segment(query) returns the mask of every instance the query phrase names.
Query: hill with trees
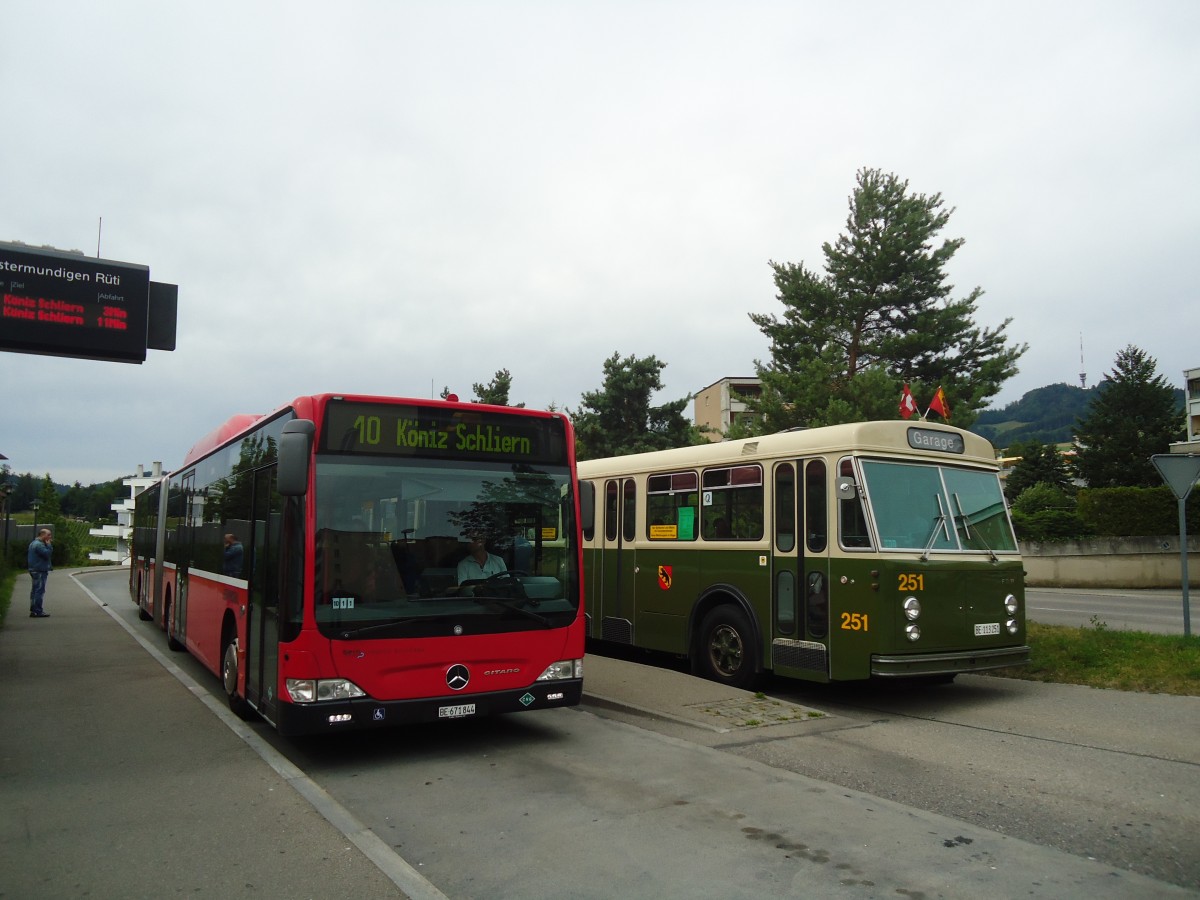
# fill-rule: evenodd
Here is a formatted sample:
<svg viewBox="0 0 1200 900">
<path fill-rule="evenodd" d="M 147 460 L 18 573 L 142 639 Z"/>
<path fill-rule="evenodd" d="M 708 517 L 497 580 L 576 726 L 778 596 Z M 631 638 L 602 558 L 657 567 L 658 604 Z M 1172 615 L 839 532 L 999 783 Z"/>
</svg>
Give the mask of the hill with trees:
<svg viewBox="0 0 1200 900">
<path fill-rule="evenodd" d="M 981 412 L 969 429 L 986 438 L 997 448 L 1026 443 L 1058 444 L 1074 441 L 1077 421 L 1087 417 L 1101 385 L 1106 382 L 1086 389 L 1063 383 L 1054 384 L 1028 391 L 1021 399 L 1008 404 L 1000 409 L 989 409 Z M 1176 407 L 1182 409 L 1185 399 L 1183 389 L 1174 389 Z"/>
<path fill-rule="evenodd" d="M 1079 388 L 1061 382 L 1029 391 L 1021 399 L 1008 404 L 1001 409 L 989 409 L 980 413 L 971 430 L 987 439 L 997 447 L 1006 447 L 1016 443 L 1040 442 L 1047 445 L 1072 441 L 1076 421 L 1085 416 L 1097 388 Z"/>
</svg>

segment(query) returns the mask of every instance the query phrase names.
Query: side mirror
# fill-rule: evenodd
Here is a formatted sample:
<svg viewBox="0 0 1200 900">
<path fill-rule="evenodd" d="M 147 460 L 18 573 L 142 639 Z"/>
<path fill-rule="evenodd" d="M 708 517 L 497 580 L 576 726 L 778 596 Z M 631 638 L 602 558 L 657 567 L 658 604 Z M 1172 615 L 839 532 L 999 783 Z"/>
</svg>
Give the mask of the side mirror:
<svg viewBox="0 0 1200 900">
<path fill-rule="evenodd" d="M 315 426 L 311 420 L 296 419 L 286 423 L 279 439 L 278 454 L 277 487 L 280 494 L 287 496 L 301 496 L 306 493 L 310 474 L 310 466 Z"/>
<path fill-rule="evenodd" d="M 594 522 L 595 514 L 595 487 L 592 482 L 584 481 L 580 481 L 579 485 L 580 503 L 580 522 L 585 528 Z"/>
<path fill-rule="evenodd" d="M 836 492 L 838 500 L 854 500 L 858 495 L 857 486 L 853 478 L 846 476 L 841 476 L 837 479 L 836 486 Z"/>
</svg>

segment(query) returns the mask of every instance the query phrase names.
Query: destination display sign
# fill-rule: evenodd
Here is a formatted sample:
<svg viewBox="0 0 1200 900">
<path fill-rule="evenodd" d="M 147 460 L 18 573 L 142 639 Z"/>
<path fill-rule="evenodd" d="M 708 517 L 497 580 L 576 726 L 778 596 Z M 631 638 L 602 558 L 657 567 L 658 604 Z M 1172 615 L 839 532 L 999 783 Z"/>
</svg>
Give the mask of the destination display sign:
<svg viewBox="0 0 1200 900">
<path fill-rule="evenodd" d="M 148 267 L 10 243 L 0 242 L 0 350 L 138 363 L 146 360 L 150 280 Z"/>
<path fill-rule="evenodd" d="M 950 453 L 963 454 L 965 450 L 965 443 L 961 434 L 924 428 L 909 428 L 908 433 L 908 442 L 910 447 L 914 449 Z"/>
<path fill-rule="evenodd" d="M 565 428 L 561 419 L 436 406 L 331 400 L 327 405 L 320 445 L 327 452 L 555 464 L 566 463 Z"/>
</svg>

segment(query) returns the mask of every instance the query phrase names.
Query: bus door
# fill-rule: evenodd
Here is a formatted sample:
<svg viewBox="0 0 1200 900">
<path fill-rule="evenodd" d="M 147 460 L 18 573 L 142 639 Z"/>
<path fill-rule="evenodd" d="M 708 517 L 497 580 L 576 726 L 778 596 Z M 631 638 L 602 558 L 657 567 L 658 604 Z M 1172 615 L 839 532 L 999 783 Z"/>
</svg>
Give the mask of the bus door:
<svg viewBox="0 0 1200 900">
<path fill-rule="evenodd" d="M 599 637 L 604 640 L 628 644 L 634 643 L 633 626 L 635 611 L 635 562 L 632 541 L 635 534 L 636 500 L 636 485 L 632 478 L 606 480 L 603 485 L 603 523 L 596 536 L 596 549 L 598 581 L 593 581 L 594 594 L 588 597 L 588 603 L 593 605 L 593 616 L 600 619 Z"/>
<path fill-rule="evenodd" d="M 253 480 L 249 565 L 246 655 L 246 698 L 268 721 L 275 721 L 277 708 L 276 685 L 278 675 L 280 556 L 281 498 L 275 490 L 276 465 L 271 465 L 254 471 Z"/>
<path fill-rule="evenodd" d="M 827 464 L 821 459 L 779 462 L 773 472 L 774 485 L 773 534 L 773 613 L 771 651 L 771 666 L 775 673 L 790 677 L 823 682 L 829 680 L 830 653 L 829 600 L 829 515 Z"/>
<path fill-rule="evenodd" d="M 195 534 L 197 526 L 203 522 L 203 499 L 195 489 L 195 469 L 186 473 L 179 482 L 172 485 L 172 490 L 178 492 L 177 501 L 180 506 L 178 511 L 175 560 L 177 564 L 175 594 L 170 604 L 164 604 L 164 627 L 169 637 L 180 638 L 187 634 L 188 598 L 188 580 L 190 568 L 195 564 Z"/>
<path fill-rule="evenodd" d="M 870 678 L 872 654 L 876 651 L 881 627 L 878 558 L 873 551 L 873 540 L 853 460 L 847 455 L 839 461 L 832 480 L 833 500 L 830 504 L 831 542 L 842 550 L 830 570 L 831 595 L 828 605 L 830 640 L 830 675 L 840 681 Z"/>
</svg>

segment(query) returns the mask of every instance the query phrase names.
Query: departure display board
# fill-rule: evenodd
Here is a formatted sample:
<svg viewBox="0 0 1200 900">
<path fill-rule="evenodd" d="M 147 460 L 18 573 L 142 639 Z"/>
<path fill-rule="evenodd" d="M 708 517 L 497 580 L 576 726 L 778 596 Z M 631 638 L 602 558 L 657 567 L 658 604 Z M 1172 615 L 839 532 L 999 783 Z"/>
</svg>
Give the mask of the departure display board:
<svg viewBox="0 0 1200 900">
<path fill-rule="evenodd" d="M 0 242 L 0 350 L 135 363 L 146 360 L 150 277 L 146 266 L 88 257 L 79 254 Z"/>
<path fill-rule="evenodd" d="M 452 459 L 465 459 L 548 464 L 564 464 L 567 458 L 564 426 L 561 419 L 447 407 L 355 401 L 333 399 L 328 403 L 321 444 L 327 452 Z"/>
</svg>

